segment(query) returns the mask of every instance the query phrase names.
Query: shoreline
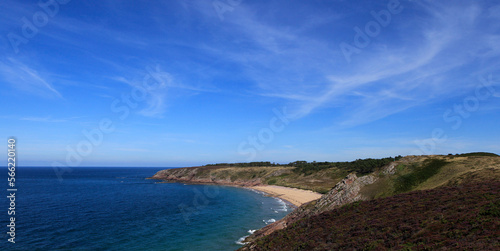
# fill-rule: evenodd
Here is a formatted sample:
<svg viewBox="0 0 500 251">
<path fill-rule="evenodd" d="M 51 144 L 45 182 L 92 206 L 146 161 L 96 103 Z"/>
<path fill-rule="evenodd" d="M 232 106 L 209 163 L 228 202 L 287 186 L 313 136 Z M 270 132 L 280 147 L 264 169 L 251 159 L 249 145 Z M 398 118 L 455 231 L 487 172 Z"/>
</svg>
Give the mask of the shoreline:
<svg viewBox="0 0 500 251">
<path fill-rule="evenodd" d="M 319 199 L 323 194 L 322 194 L 308 190 L 288 187 L 273 185 L 254 185 L 238 184 L 226 182 L 210 182 L 196 181 L 174 180 L 163 180 L 157 183 L 178 183 L 198 185 L 210 185 L 229 186 L 242 188 L 259 191 L 264 193 L 268 196 L 278 198 L 282 200 L 296 208 L 311 201 Z"/>
<path fill-rule="evenodd" d="M 298 208 L 298 207 L 311 201 L 319 199 L 323 194 L 318 193 L 308 190 L 286 187 L 273 185 L 258 185 L 256 186 L 249 186 L 244 188 L 252 189 L 258 191 L 263 192 L 269 196 L 278 198 Z"/>
<path fill-rule="evenodd" d="M 297 206 L 291 202 L 287 200 L 277 196 L 270 194 L 266 192 L 255 189 L 254 189 L 251 187 L 239 187 L 242 188 L 247 189 L 252 191 L 256 193 L 262 194 L 266 197 L 276 198 L 283 201 L 288 207 L 292 208 L 292 210 L 294 210 L 299 207 Z"/>
</svg>

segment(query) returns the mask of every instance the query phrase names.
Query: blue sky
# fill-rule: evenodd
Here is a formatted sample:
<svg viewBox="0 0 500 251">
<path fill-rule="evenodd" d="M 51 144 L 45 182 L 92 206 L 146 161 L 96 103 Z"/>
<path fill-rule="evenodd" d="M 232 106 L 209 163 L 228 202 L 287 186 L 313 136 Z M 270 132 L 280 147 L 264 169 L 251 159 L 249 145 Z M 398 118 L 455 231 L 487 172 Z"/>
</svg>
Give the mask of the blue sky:
<svg viewBox="0 0 500 251">
<path fill-rule="evenodd" d="M 480 151 L 500 153 L 500 4 L 496 1 L 283 1 L 222 0 L 218 1 L 15 1 L 0 2 L 0 37 L 1 133 L 6 142 L 11 135 L 17 138 L 18 164 L 41 166 L 186 166 L 220 162 L 270 161 L 284 163 L 297 160 L 341 161 L 361 158 L 416 154 L 441 154 Z"/>
</svg>

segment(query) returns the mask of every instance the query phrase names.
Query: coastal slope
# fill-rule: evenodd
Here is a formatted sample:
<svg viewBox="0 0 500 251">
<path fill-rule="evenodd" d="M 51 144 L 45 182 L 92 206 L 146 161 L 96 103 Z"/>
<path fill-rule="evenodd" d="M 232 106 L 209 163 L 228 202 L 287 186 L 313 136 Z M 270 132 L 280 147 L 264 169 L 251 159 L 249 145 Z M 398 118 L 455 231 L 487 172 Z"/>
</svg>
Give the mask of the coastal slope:
<svg viewBox="0 0 500 251">
<path fill-rule="evenodd" d="M 250 188 L 260 191 L 265 193 L 273 197 L 278 197 L 292 204 L 297 207 L 299 207 L 305 204 L 318 199 L 321 198 L 322 194 L 312 191 L 294 188 L 285 187 L 270 185 L 260 185 L 258 186 L 254 186 Z"/>
<path fill-rule="evenodd" d="M 483 153 L 471 153 L 467 154 L 416 156 L 411 156 L 392 158 L 358 160 L 350 162 L 314 162 L 310 163 L 299 161 L 284 165 L 274 165 L 254 166 L 243 166 L 248 164 L 220 164 L 207 166 L 164 170 L 157 173 L 152 178 L 175 182 L 204 183 L 253 187 L 277 185 L 305 189 L 322 193 L 322 196 L 300 206 L 282 219 L 266 226 L 256 231 L 244 241 L 248 243 L 245 249 L 253 249 L 264 238 L 280 230 L 288 228 L 296 223 L 359 201 L 368 201 L 386 198 L 415 191 L 428 190 L 442 187 L 457 186 L 464 184 L 480 183 L 486 180 L 500 180 L 500 158 L 497 154 Z M 276 192 L 273 196 L 280 196 Z"/>
<path fill-rule="evenodd" d="M 381 250 L 389 249 L 398 250 L 472 249 L 477 250 L 497 250 L 500 246 L 500 182 L 496 180 L 486 180 L 479 183 L 468 183 L 457 186 L 449 186 L 426 190 L 420 190 L 379 199 L 354 203 L 297 221 L 286 228 L 275 232 L 241 249 L 242 250 Z"/>
<path fill-rule="evenodd" d="M 408 192 L 438 188 L 438 187 L 471 183 L 478 183 L 492 179 L 500 180 L 500 157 L 487 154 L 472 155 L 422 156 L 408 156 L 393 162 L 367 175 L 362 176 L 352 172 L 339 182 L 327 193 L 317 200 L 303 205 L 281 219 L 260 229 L 247 237 L 246 242 L 251 246 L 260 239 L 278 230 L 284 229 L 298 221 L 356 202 L 388 197 Z"/>
</svg>

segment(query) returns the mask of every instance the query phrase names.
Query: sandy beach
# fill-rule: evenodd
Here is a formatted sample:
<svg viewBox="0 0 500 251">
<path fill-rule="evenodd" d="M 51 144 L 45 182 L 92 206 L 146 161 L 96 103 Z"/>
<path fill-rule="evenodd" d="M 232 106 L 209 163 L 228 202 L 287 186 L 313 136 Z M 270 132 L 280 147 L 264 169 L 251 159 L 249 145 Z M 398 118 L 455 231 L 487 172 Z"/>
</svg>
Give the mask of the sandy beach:
<svg viewBox="0 0 500 251">
<path fill-rule="evenodd" d="M 321 198 L 322 194 L 307 190 L 292 188 L 279 186 L 269 185 L 262 185 L 258 186 L 249 187 L 252 189 L 267 193 L 271 196 L 280 198 L 289 202 L 298 207 L 305 203 Z"/>
</svg>

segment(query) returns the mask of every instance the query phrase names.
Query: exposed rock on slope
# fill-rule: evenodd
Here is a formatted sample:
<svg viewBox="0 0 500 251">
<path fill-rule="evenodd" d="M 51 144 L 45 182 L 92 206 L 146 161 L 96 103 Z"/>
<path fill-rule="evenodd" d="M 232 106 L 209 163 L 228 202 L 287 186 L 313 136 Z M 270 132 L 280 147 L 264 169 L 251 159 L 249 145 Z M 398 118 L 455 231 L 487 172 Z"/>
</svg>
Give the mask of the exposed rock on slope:
<svg viewBox="0 0 500 251">
<path fill-rule="evenodd" d="M 201 167 L 181 168 L 159 172 L 152 178 L 183 182 L 204 183 L 229 184 L 234 185 L 261 184 L 275 185 L 303 189 L 321 193 L 326 193 L 330 190 L 349 173 L 355 173 L 364 175 L 369 174 L 383 167 L 392 162 L 404 158 L 401 156 L 376 159 L 369 158 L 346 162 L 317 162 L 297 161 L 286 164 L 280 164 L 268 162 L 228 163 L 223 163 L 211 164 Z"/>
<path fill-rule="evenodd" d="M 250 251 L 258 240 L 278 230 L 286 228 L 297 221 L 335 209 L 352 202 L 370 200 L 378 197 L 377 194 L 387 196 L 397 194 L 394 188 L 400 177 L 407 175 L 420 168 L 425 167 L 429 160 L 444 160 L 448 161 L 437 174 L 420 184 L 416 184 L 412 189 L 417 190 L 433 189 L 445 185 L 451 185 L 475 183 L 490 179 L 500 179 L 500 158 L 487 156 L 469 156 L 465 157 L 445 156 L 409 156 L 389 164 L 380 170 L 369 175 L 359 177 L 353 173 L 348 175 L 326 194 L 316 201 L 311 202 L 300 207 L 282 219 L 257 231 L 246 239 L 249 244 L 242 249 Z"/>
<path fill-rule="evenodd" d="M 378 179 L 373 175 L 368 175 L 360 177 L 353 173 L 351 173 L 341 181 L 332 189 L 326 194 L 316 201 L 311 202 L 298 208 L 284 218 L 257 231 L 255 233 L 248 237 L 246 241 L 253 241 L 262 237 L 268 235 L 277 230 L 282 229 L 295 222 L 303 218 L 321 213 L 338 207 L 343 205 L 362 200 L 366 200 L 369 199 L 360 194 L 361 188 L 369 184 L 373 183 Z"/>
<path fill-rule="evenodd" d="M 331 190 L 325 195 L 319 199 L 314 208 L 314 213 L 318 213 L 318 212 L 332 209 L 337 207 L 343 205 L 357 201 L 362 200 L 369 199 L 360 194 L 360 189 L 366 185 L 374 183 L 378 179 L 373 175 L 369 175 L 358 177 L 354 173 L 350 173 L 345 179 L 340 182 Z"/>
<path fill-rule="evenodd" d="M 500 179 L 500 156 L 482 153 L 456 155 L 408 156 L 389 163 L 385 162 L 383 166 L 374 166 L 371 159 L 349 162 L 347 166 L 343 163 L 331 163 L 325 168 L 324 163 L 308 164 L 304 170 L 292 165 L 254 166 L 213 165 L 198 167 L 171 169 L 159 171 L 151 178 L 176 182 L 197 183 L 209 183 L 213 184 L 251 186 L 265 184 L 274 184 L 283 186 L 296 187 L 318 191 L 327 192 L 319 199 L 303 205 L 292 212 L 284 218 L 257 231 L 246 239 L 249 244 L 242 249 L 252 249 L 262 238 L 282 229 L 287 228 L 299 221 L 331 211 L 356 201 L 363 201 L 391 196 L 404 192 L 432 189 L 447 185 L 467 184 L 473 182 L 480 182 L 486 179 Z M 364 172 L 365 176 L 358 176 L 355 170 L 367 171 L 363 167 L 364 163 L 371 167 L 371 173 Z"/>
<path fill-rule="evenodd" d="M 262 177 L 255 177 L 249 176 L 228 170 L 224 170 L 220 168 L 210 167 L 190 167 L 188 168 L 178 168 L 172 169 L 162 170 L 158 172 L 150 178 L 155 179 L 179 182 L 194 183 L 205 183 L 225 185 L 236 185 L 247 186 L 262 185 Z"/>
<path fill-rule="evenodd" d="M 466 183 L 450 187 L 441 187 L 429 190 L 420 190 L 394 196 L 352 204 L 303 219 L 292 224 L 285 229 L 277 231 L 251 245 L 245 246 L 241 250 L 421 250 L 498 250 L 500 243 L 499 231 L 500 227 L 500 183 L 498 179 L 487 179 L 477 183 Z"/>
</svg>

